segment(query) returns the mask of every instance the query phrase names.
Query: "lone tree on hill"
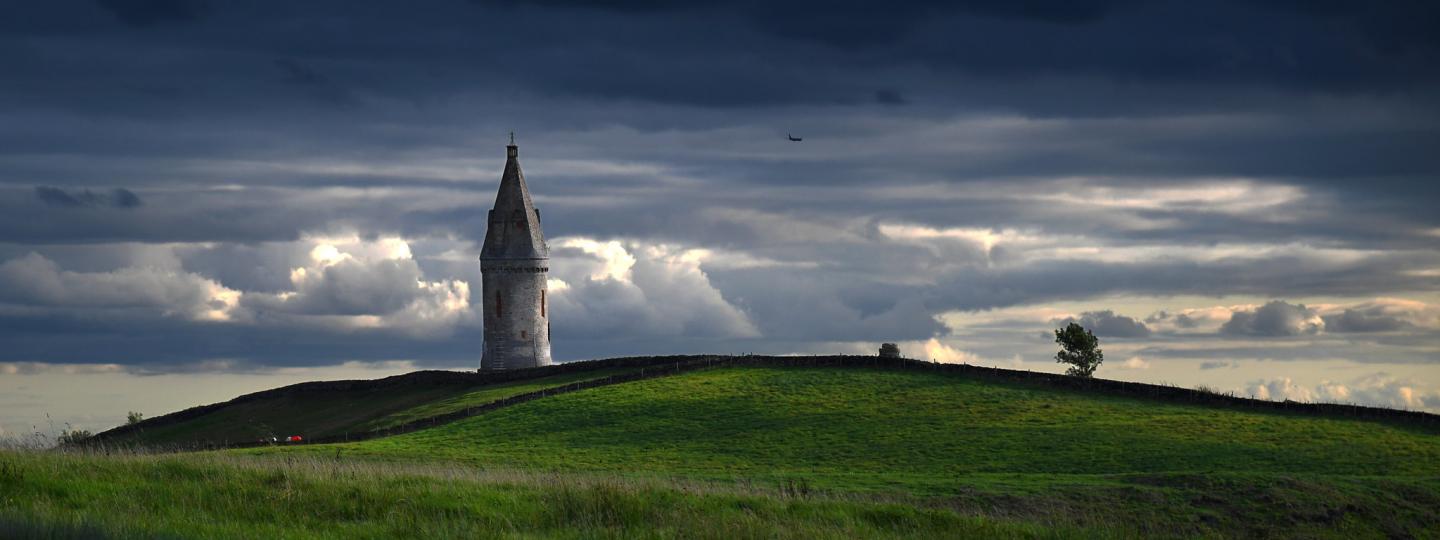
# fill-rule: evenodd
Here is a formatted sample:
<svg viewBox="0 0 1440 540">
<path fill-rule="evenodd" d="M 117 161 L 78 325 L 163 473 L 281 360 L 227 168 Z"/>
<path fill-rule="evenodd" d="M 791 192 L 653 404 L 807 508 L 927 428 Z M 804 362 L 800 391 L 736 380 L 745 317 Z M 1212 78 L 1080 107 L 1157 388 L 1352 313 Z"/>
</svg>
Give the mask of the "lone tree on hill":
<svg viewBox="0 0 1440 540">
<path fill-rule="evenodd" d="M 1098 367 L 1103 361 L 1103 352 L 1098 347 L 1099 340 L 1094 334 L 1077 323 L 1071 322 L 1064 328 L 1055 330 L 1056 343 L 1060 344 L 1061 349 L 1055 356 L 1056 362 L 1072 365 L 1065 374 L 1081 377 L 1090 378 Z"/>
</svg>

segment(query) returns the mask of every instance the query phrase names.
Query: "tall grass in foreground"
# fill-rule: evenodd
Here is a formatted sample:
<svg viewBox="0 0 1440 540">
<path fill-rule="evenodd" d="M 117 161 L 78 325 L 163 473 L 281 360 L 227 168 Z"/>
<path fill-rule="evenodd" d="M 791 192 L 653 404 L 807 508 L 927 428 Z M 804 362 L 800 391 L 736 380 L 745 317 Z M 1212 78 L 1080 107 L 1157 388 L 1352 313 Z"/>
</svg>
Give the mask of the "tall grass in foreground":
<svg viewBox="0 0 1440 540">
<path fill-rule="evenodd" d="M 1054 478 L 1027 494 L 989 488 L 983 479 L 959 497 L 934 498 L 818 491 L 801 479 L 775 484 L 756 484 L 746 480 L 714 482 L 657 477 L 625 477 L 595 473 L 498 470 L 441 462 L 394 463 L 318 455 L 257 457 L 223 453 L 167 454 L 87 453 L 0 449 L 0 538 L 425 538 L 448 537 L 485 538 L 1176 538 L 1219 537 L 1314 538 L 1440 538 L 1440 478 L 1308 477 L 1269 474 L 1133 475 L 1079 479 Z"/>
<path fill-rule="evenodd" d="M 762 538 L 1007 537 L 1110 536 L 1102 531 L 1069 530 L 987 518 L 869 498 L 818 496 L 793 487 L 783 489 L 608 477 L 484 470 L 457 465 L 391 464 L 310 456 L 262 459 L 212 454 L 173 455 L 95 454 L 0 450 L 0 537 L 169 537 L 244 538 L 518 537 L 605 538 L 613 537 Z"/>
</svg>

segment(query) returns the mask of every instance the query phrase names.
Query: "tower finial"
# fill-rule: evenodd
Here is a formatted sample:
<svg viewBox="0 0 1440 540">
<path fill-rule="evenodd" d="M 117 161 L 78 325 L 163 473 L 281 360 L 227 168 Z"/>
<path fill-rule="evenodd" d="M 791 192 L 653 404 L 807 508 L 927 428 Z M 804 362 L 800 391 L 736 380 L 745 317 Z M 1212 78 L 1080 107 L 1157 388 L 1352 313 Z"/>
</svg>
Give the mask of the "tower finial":
<svg viewBox="0 0 1440 540">
<path fill-rule="evenodd" d="M 515 136 L 513 130 L 509 132 L 510 138 L 510 145 L 513 146 L 515 145 Z"/>
</svg>

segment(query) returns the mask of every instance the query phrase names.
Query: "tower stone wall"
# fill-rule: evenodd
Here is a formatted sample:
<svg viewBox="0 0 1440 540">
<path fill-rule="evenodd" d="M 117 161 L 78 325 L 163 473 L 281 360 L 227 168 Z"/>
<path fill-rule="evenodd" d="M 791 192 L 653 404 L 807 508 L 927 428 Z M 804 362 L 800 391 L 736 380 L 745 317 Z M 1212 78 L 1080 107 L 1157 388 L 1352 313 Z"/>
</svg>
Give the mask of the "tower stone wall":
<svg viewBox="0 0 1440 540">
<path fill-rule="evenodd" d="M 551 365 L 550 328 L 547 283 L 549 258 L 538 211 L 534 207 L 518 159 L 518 147 L 512 144 L 507 147 L 507 160 L 494 207 L 489 213 L 485 240 L 481 255 L 484 337 L 484 347 L 480 365 L 481 371 L 515 369 Z"/>
</svg>

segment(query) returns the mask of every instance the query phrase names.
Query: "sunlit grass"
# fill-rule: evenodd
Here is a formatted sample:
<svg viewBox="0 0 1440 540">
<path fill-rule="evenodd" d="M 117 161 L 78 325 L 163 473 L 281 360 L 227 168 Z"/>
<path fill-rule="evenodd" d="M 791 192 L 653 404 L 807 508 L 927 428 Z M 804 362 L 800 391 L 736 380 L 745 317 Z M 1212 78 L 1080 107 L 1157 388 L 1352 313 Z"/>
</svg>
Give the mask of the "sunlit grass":
<svg viewBox="0 0 1440 540">
<path fill-rule="evenodd" d="M 27 451 L 0 451 L 0 537 L 85 537 L 94 533 L 124 537 L 571 537 L 840 538 L 899 537 L 1251 537 L 1304 538 L 1435 537 L 1440 527 L 1440 436 L 1434 429 L 1381 422 L 1174 403 L 1029 384 L 986 381 L 935 372 L 850 368 L 748 367 L 710 369 L 545 397 L 422 431 L 356 443 L 276 447 L 174 455 L 106 455 Z M 475 390 L 405 409 L 416 419 L 566 382 L 555 377 Z M 391 414 L 376 422 L 405 421 Z"/>
<path fill-rule="evenodd" d="M 670 537 L 723 538 L 1058 537 L 1063 533 L 1110 537 L 1106 531 L 1056 527 L 959 514 L 953 511 L 871 499 L 802 495 L 747 486 L 647 481 L 601 476 L 543 474 L 487 470 L 452 465 L 401 465 L 319 458 L 254 459 L 210 454 L 109 456 L 0 451 L 0 537 L 85 537 L 96 535 L 143 538 L 167 535 L 212 538 L 366 538 L 629 537 L 652 538 Z"/>
<path fill-rule="evenodd" d="M 97 536 L 125 538 L 363 538 L 518 537 L 608 538 L 1093 538 L 1261 536 L 1283 538 L 1427 537 L 1437 531 L 1440 480 L 1245 474 L 995 478 L 971 485 L 960 495 L 933 498 L 815 489 L 801 478 L 771 483 L 740 477 L 719 481 L 571 472 L 544 472 L 475 467 L 451 462 L 392 463 L 315 454 L 255 457 L 223 453 L 113 455 L 0 450 L 0 538 L 89 538 Z"/>
<path fill-rule="evenodd" d="M 947 495 L 979 478 L 1013 475 L 1094 475 L 1213 472 L 1411 476 L 1440 476 L 1440 435 L 1415 428 L 1372 422 L 1166 403 L 1015 384 L 1000 384 L 921 372 L 811 368 L 731 368 L 690 373 L 555 396 L 411 434 L 338 446 L 348 455 L 393 459 L 436 459 L 512 468 L 676 475 L 720 480 L 737 476 L 767 479 L 802 477 L 822 487 Z M 334 452 L 334 446 L 314 446 L 254 452 Z"/>
</svg>

